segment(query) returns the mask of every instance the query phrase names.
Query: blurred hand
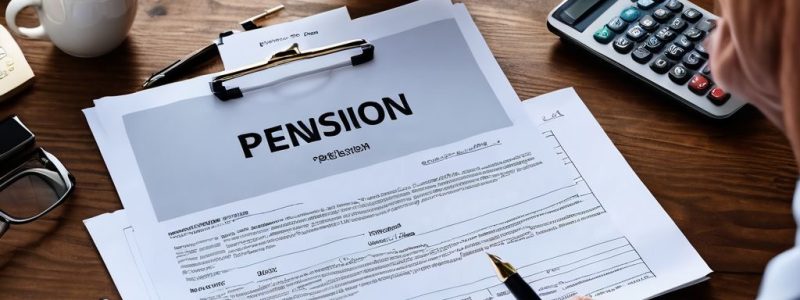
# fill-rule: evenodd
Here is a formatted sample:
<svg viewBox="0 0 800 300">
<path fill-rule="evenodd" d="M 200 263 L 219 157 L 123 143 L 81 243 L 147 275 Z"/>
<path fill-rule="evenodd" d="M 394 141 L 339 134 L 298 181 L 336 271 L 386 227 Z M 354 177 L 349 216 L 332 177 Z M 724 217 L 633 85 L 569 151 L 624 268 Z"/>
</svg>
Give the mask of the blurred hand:
<svg viewBox="0 0 800 300">
<path fill-rule="evenodd" d="M 781 66 L 780 47 L 783 34 L 783 15 L 784 1 L 750 1 L 722 0 L 718 2 L 721 15 L 717 28 L 709 39 L 710 61 L 713 77 L 725 89 L 745 99 L 761 110 L 778 128 L 784 128 L 782 113 L 780 70 Z"/>
<path fill-rule="evenodd" d="M 570 300 L 590 300 L 593 298 L 586 296 L 577 296 L 570 298 Z"/>
<path fill-rule="evenodd" d="M 751 103 L 764 113 L 767 118 L 784 131 L 792 146 L 796 159 L 800 162 L 800 70 L 800 54 L 797 50 L 800 46 L 800 1 L 794 0 L 754 1 L 729 0 L 718 0 L 721 19 L 709 40 L 710 62 L 713 77 L 723 89 L 738 95 Z"/>
</svg>

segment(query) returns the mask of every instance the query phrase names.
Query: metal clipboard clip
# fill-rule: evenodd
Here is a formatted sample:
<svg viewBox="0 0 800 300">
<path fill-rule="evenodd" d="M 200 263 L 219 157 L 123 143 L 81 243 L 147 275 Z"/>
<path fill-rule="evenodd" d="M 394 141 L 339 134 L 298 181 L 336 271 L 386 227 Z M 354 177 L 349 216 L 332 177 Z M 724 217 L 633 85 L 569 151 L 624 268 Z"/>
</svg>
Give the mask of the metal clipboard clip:
<svg viewBox="0 0 800 300">
<path fill-rule="evenodd" d="M 240 87 L 225 88 L 224 82 L 241 77 L 292 62 L 314 58 L 348 50 L 360 48 L 362 53 L 352 56 L 348 65 L 356 66 L 371 61 L 374 56 L 374 46 L 363 39 L 358 39 L 309 50 L 301 51 L 297 43 L 294 44 L 286 50 L 278 52 L 273 55 L 268 59 L 262 62 L 223 73 L 214 77 L 209 83 L 211 90 L 216 97 L 223 101 L 240 98 L 244 95 Z M 345 66 L 345 64 L 337 64 L 337 65 L 300 74 L 291 76 L 293 78 L 307 75 L 311 73 Z M 266 86 L 262 85 L 255 88 Z"/>
</svg>

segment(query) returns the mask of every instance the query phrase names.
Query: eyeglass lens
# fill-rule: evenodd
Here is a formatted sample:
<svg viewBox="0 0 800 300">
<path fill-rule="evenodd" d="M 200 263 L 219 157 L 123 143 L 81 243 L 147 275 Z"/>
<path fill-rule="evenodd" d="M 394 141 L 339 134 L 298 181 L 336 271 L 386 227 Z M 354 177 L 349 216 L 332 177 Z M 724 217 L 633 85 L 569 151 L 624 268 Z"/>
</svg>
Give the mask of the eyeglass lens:
<svg viewBox="0 0 800 300">
<path fill-rule="evenodd" d="M 29 173 L 19 177 L 11 182 L 0 191 L 0 209 L 12 218 L 21 219 L 25 219 L 33 217 L 43 212 L 54 205 L 61 196 L 57 190 L 58 188 L 51 186 L 45 177 L 36 173 Z"/>
</svg>

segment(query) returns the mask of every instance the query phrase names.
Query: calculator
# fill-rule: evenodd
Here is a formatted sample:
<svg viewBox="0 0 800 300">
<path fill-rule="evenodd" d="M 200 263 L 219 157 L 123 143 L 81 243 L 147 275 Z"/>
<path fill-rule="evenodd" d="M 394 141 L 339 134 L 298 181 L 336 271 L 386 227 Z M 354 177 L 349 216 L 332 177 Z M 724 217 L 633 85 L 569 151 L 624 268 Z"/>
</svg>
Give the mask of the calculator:
<svg viewBox="0 0 800 300">
<path fill-rule="evenodd" d="M 718 17 L 688 1 L 675 0 L 565 0 L 549 14 L 547 22 L 549 30 L 569 42 L 573 43 L 650 85 L 670 97 L 683 103 L 709 117 L 720 119 L 729 117 L 744 106 L 745 102 L 715 84 L 708 63 L 709 54 L 702 42 L 716 27 Z"/>
</svg>

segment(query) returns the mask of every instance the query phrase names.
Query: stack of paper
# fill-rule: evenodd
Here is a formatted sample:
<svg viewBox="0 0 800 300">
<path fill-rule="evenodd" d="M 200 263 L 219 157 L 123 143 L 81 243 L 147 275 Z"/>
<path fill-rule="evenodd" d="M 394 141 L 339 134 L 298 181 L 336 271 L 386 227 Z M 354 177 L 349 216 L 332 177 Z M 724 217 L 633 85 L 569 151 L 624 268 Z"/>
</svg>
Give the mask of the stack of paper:
<svg viewBox="0 0 800 300">
<path fill-rule="evenodd" d="M 352 21 L 342 8 L 303 20 L 228 36 L 220 49 L 227 70 L 252 64 L 297 42 L 301 48 L 317 47 L 350 39 L 368 39 L 375 47 L 375 60 L 362 65 L 315 73 L 308 71 L 349 57 L 347 53 L 285 65 L 230 82 L 245 88 L 303 72 L 313 74 L 259 88 L 247 88 L 243 98 L 222 103 L 208 91 L 210 75 L 129 95 L 99 99 L 85 113 L 126 210 L 91 218 L 85 222 L 122 296 L 129 299 L 435 299 L 511 298 L 495 277 L 484 252 L 492 252 L 514 263 L 543 299 L 565 299 L 573 295 L 616 298 L 646 298 L 704 279 L 710 270 L 621 157 L 573 91 L 562 90 L 522 104 L 501 71 L 464 6 L 443 0 L 427 0 Z"/>
</svg>

